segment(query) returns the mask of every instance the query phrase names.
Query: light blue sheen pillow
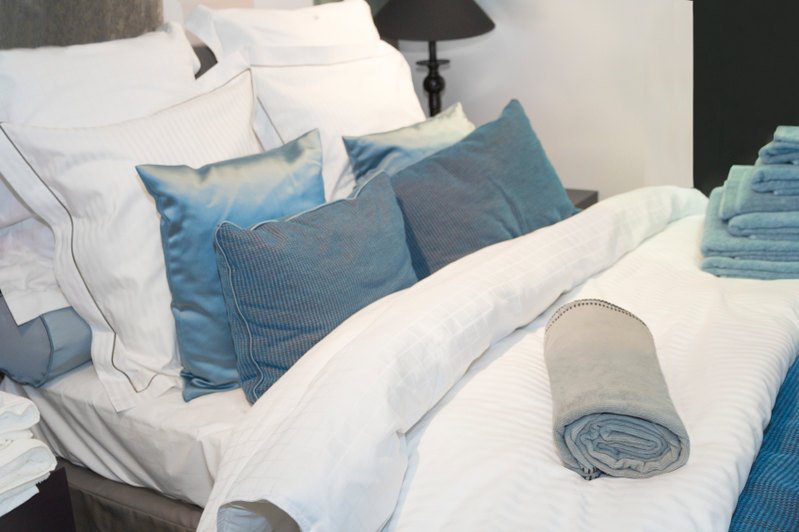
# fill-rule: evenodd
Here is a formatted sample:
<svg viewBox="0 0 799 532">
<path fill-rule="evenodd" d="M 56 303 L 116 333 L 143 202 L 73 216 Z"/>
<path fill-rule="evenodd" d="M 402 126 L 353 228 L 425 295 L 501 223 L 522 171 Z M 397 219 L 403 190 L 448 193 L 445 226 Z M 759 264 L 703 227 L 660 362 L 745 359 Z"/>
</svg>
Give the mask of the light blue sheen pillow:
<svg viewBox="0 0 799 532">
<path fill-rule="evenodd" d="M 441 150 L 393 175 L 391 183 L 406 220 L 408 243 L 417 276 L 421 279 L 463 256 L 494 243 L 516 237 L 561 220 L 577 212 L 546 155 L 519 102 L 513 99 L 505 108 L 498 119 L 481 126 L 457 143 Z"/>
<path fill-rule="evenodd" d="M 468 120 L 459 102 L 432 118 L 416 124 L 391 131 L 356 137 L 342 137 L 353 167 L 354 174 L 357 182 L 382 172 L 393 174 L 435 152 L 459 141 L 475 129 L 474 124 Z"/>
<path fill-rule="evenodd" d="M 90 361 L 91 331 L 87 323 L 70 307 L 48 312 L 19 326 L 15 322 L 4 299 L 0 294 L 0 371 L 20 383 L 33 385 L 37 387 Z"/>
<path fill-rule="evenodd" d="M 376 178 L 360 189 L 357 195 L 330 203 L 283 220 L 265 222 L 246 230 L 230 222 L 221 223 L 215 234 L 218 265 L 235 347 L 242 387 L 248 399 L 253 403 L 308 350 L 348 317 L 377 299 L 411 285 L 417 281 L 406 245 L 403 218 L 387 178 Z"/>
<path fill-rule="evenodd" d="M 268 152 L 213 164 L 197 169 L 184 166 L 141 165 L 137 170 L 145 186 L 154 199 L 161 218 L 161 234 L 168 281 L 172 296 L 172 311 L 175 318 L 184 383 L 183 397 L 187 401 L 210 392 L 233 388 L 239 385 L 235 354 L 217 270 L 213 241 L 214 230 L 221 221 L 230 220 L 237 224 L 248 225 L 267 219 L 284 217 L 324 203 L 324 190 L 321 169 L 322 154 L 319 133 L 315 130 L 295 140 Z"/>
</svg>

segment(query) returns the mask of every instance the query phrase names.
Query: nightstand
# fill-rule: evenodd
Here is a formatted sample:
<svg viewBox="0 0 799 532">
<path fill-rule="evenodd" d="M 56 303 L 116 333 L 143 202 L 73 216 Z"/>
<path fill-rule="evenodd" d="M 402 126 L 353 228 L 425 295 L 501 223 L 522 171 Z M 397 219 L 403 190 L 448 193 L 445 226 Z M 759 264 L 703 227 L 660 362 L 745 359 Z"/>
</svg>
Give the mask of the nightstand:
<svg viewBox="0 0 799 532">
<path fill-rule="evenodd" d="M 566 192 L 571 202 L 579 209 L 584 209 L 594 204 L 598 201 L 598 192 L 594 190 L 570 189 L 566 188 Z"/>
<path fill-rule="evenodd" d="M 44 531 L 63 532 L 75 532 L 75 527 L 64 467 L 57 467 L 46 480 L 37 485 L 40 492 L 21 505 L 0 517 L 0 530 L 19 532 L 40 532 Z"/>
</svg>

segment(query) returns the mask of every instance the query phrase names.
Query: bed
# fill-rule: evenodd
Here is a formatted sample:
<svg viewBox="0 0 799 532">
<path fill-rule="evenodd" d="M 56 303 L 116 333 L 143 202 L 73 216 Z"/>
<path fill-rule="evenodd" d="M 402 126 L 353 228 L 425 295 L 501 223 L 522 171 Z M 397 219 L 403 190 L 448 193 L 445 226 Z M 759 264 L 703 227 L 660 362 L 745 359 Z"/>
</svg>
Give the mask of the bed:
<svg viewBox="0 0 799 532">
<path fill-rule="evenodd" d="M 296 11 L 224 12 L 200 6 L 185 23 L 205 43 L 203 68 L 178 25 L 161 28 L 160 10 L 141 10 L 146 20 L 125 34 L 101 32 L 96 40 L 130 38 L 143 41 L 111 41 L 100 72 L 81 72 L 86 85 L 65 86 L 59 98 L 92 101 L 91 109 L 1 108 L 0 172 L 13 193 L 5 196 L 0 263 L 1 294 L 19 323 L 40 319 L 49 332 L 53 311 L 69 306 L 90 331 L 89 346 L 67 371 L 48 366 L 44 378 L 8 371 L 1 389 L 33 399 L 42 416 L 34 433 L 51 447 L 66 468 L 78 530 L 696 530 L 796 530 L 798 492 L 786 473 L 796 469 L 796 355 L 799 350 L 799 281 L 720 278 L 700 270 L 709 199 L 696 190 L 655 186 L 608 198 L 581 212 L 572 206 L 518 102 L 510 102 L 495 121 L 475 128 L 458 105 L 426 121 L 401 55 L 379 39 L 365 3 L 353 1 Z M 622 310 L 650 331 L 658 368 L 686 434 L 678 468 L 644 478 L 617 478 L 607 473 L 588 481 L 566 468 L 553 441 L 553 396 L 545 346 L 549 327 L 571 303 L 587 301 Z M 3 59 L 19 101 L 38 94 L 19 95 L 32 55 Z M 73 60 L 55 48 L 47 68 Z M 204 292 L 211 262 L 216 299 Z"/>
</svg>

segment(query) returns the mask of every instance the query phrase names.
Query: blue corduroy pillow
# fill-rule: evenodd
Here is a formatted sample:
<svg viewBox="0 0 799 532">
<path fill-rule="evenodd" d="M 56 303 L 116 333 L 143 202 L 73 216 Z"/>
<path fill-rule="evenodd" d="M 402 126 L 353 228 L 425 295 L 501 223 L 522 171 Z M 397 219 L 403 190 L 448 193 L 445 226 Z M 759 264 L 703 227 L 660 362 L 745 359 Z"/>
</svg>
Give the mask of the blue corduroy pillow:
<svg viewBox="0 0 799 532">
<path fill-rule="evenodd" d="M 386 177 L 378 176 L 360 189 L 355 196 L 326 204 L 287 219 L 266 222 L 245 230 L 230 222 L 221 223 L 215 232 L 218 266 L 235 346 L 242 387 L 248 399 L 253 403 L 308 350 L 348 317 L 377 299 L 414 284 L 417 280 L 405 242 L 403 217 Z"/>
<path fill-rule="evenodd" d="M 456 103 L 441 113 L 422 122 L 394 130 L 357 137 L 342 137 L 353 168 L 355 178 L 358 182 L 383 172 L 393 174 L 433 153 L 458 142 L 476 128 L 466 116 L 460 103 Z"/>
<path fill-rule="evenodd" d="M 463 256 L 494 243 L 523 235 L 541 227 L 555 223 L 577 212 L 546 155 L 519 102 L 513 99 L 505 108 L 497 120 L 480 126 L 458 143 L 443 149 L 393 175 L 391 182 L 405 218 L 408 244 L 417 276 L 421 279 Z"/>
<path fill-rule="evenodd" d="M 184 383 L 183 397 L 186 401 L 211 392 L 237 387 L 239 383 L 235 353 L 217 270 L 213 241 L 214 230 L 221 221 L 229 220 L 246 226 L 266 219 L 279 218 L 311 208 L 324 202 L 324 189 L 321 171 L 322 150 L 318 131 L 314 130 L 291 142 L 265 153 L 213 164 L 197 169 L 184 166 L 141 165 L 137 170 L 148 191 L 154 198 L 161 217 L 161 233 L 168 281 L 172 295 L 172 311 L 175 318 Z"/>
</svg>

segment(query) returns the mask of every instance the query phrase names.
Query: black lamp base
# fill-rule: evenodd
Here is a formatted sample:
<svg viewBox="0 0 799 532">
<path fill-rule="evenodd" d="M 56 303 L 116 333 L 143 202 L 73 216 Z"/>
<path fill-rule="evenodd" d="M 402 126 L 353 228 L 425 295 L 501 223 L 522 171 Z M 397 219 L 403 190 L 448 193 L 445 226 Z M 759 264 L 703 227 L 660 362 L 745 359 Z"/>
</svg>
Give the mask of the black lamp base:
<svg viewBox="0 0 799 532">
<path fill-rule="evenodd" d="M 445 59 L 437 60 L 436 49 L 436 41 L 429 41 L 428 45 L 429 49 L 429 59 L 417 61 L 418 65 L 426 66 L 428 69 L 428 73 L 423 82 L 423 87 L 428 94 L 429 114 L 432 118 L 441 111 L 441 93 L 445 87 L 445 79 L 439 74 L 438 67 L 449 64 L 449 60 Z"/>
</svg>

